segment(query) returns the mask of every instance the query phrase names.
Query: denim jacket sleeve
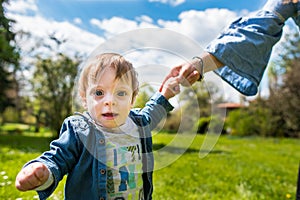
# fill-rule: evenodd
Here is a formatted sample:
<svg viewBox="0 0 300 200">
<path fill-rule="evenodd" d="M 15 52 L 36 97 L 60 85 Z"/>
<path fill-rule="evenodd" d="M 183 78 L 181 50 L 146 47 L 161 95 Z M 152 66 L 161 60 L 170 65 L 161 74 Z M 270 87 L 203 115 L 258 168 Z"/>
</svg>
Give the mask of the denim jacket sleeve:
<svg viewBox="0 0 300 200">
<path fill-rule="evenodd" d="M 61 129 L 59 138 L 51 142 L 50 146 L 50 150 L 45 152 L 40 156 L 36 159 L 29 162 L 25 166 L 33 162 L 40 162 L 46 165 L 52 173 L 54 177 L 54 183 L 50 187 L 45 190 L 38 192 L 40 199 L 47 199 L 53 192 L 65 174 L 66 175 L 69 171 L 71 171 L 73 167 L 76 163 L 81 151 L 82 145 L 81 145 L 79 137 L 76 132 L 74 124 L 74 120 L 77 121 L 73 118 L 67 118 L 64 122 Z"/>
<path fill-rule="evenodd" d="M 215 70 L 218 75 L 241 93 L 247 95 L 254 95 L 257 93 L 259 85 L 271 55 L 272 48 L 280 39 L 282 35 L 282 29 L 286 20 L 291 17 L 292 17 L 299 27 L 300 17 L 299 19 L 300 2 L 295 0 L 269 0 L 261 10 L 250 16 L 240 18 L 235 21 L 227 28 L 214 40 L 206 47 L 206 51 L 212 54 L 226 65 L 222 68 Z"/>
<path fill-rule="evenodd" d="M 134 111 L 136 115 L 138 115 L 144 119 L 140 120 L 140 124 L 138 125 L 144 126 L 148 126 L 149 130 L 153 130 L 163 118 L 167 116 L 167 113 L 171 111 L 174 108 L 164 96 L 157 92 L 153 95 L 149 101 L 148 101 L 143 109 L 135 109 Z"/>
</svg>

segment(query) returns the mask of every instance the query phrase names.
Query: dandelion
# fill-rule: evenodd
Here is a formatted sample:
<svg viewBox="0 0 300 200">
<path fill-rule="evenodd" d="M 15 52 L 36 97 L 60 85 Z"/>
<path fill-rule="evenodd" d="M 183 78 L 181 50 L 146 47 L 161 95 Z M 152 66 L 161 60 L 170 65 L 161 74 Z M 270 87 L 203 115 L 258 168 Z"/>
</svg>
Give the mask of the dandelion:
<svg viewBox="0 0 300 200">
<path fill-rule="evenodd" d="M 1 171 L 0 174 L 1 176 L 2 174 L 2 176 L 6 174 L 6 172 L 5 171 Z"/>
<path fill-rule="evenodd" d="M 8 176 L 3 176 L 4 181 L 5 180 L 8 179 Z"/>
<path fill-rule="evenodd" d="M 287 193 L 286 196 L 287 199 L 290 199 L 291 198 L 291 194 Z"/>
</svg>

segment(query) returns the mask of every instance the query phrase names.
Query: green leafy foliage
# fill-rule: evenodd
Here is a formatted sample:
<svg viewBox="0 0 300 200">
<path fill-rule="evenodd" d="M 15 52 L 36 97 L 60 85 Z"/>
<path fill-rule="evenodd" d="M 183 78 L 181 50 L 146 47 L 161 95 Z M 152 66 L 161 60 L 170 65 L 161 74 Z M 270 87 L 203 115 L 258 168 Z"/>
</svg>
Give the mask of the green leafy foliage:
<svg viewBox="0 0 300 200">
<path fill-rule="evenodd" d="M 8 92 L 14 89 L 17 83 L 15 82 L 14 72 L 18 69 L 20 56 L 16 46 L 15 45 L 15 34 L 11 30 L 11 24 L 14 22 L 5 16 L 5 12 L 3 6 L 3 5 L 9 1 L 3 0 L 0 5 L 0 88 L 1 86 L 0 95 L 0 114 L 4 111 L 6 107 L 11 106 L 15 106 L 13 101 L 14 97 L 8 94 Z"/>
<path fill-rule="evenodd" d="M 299 106 L 300 102 L 300 73 L 299 69 L 300 65 L 300 38 L 298 32 L 292 32 L 289 34 L 285 35 L 285 41 L 282 45 L 282 50 L 279 54 L 279 58 L 272 63 L 271 64 L 269 72 L 270 78 L 270 95 L 266 103 L 266 107 L 270 109 L 272 113 L 272 116 L 276 118 L 274 125 L 277 131 L 278 129 L 282 135 L 288 137 L 300 137 L 300 110 Z"/>
<path fill-rule="evenodd" d="M 220 130 L 222 130 L 222 133 L 226 133 L 226 129 L 225 126 L 221 127 L 219 126 L 224 124 L 220 124 L 220 122 L 225 119 L 221 119 L 221 117 L 217 115 L 212 115 L 214 116 L 203 117 L 199 118 L 198 122 L 195 124 L 197 132 L 198 133 L 203 134 L 207 133 L 207 131 L 214 133 L 219 133 Z"/>
<path fill-rule="evenodd" d="M 72 112 L 73 88 L 75 83 L 75 79 L 78 71 L 79 60 L 74 60 L 63 54 L 59 54 L 56 58 L 48 58 L 46 59 L 38 58 L 36 65 L 36 68 L 32 82 L 35 93 L 36 103 L 37 103 L 36 112 L 37 123 L 43 123 L 48 126 L 57 134 L 60 128 L 61 124 L 65 117 L 73 113 Z"/>
<path fill-rule="evenodd" d="M 244 108 L 237 110 L 235 110 L 230 112 L 226 121 L 227 130 L 233 135 L 246 136 L 254 135 L 267 136 L 274 136 L 273 133 L 273 122 L 274 118 L 271 116 L 271 112 L 269 109 L 260 107 L 261 106 L 252 106 L 248 108 Z"/>
<path fill-rule="evenodd" d="M 140 86 L 138 94 L 136 97 L 134 104 L 134 107 L 137 108 L 143 108 L 145 106 L 146 102 L 148 102 L 150 98 L 154 93 L 155 91 L 153 87 L 152 88 L 149 84 L 145 84 L 141 86 Z"/>
</svg>

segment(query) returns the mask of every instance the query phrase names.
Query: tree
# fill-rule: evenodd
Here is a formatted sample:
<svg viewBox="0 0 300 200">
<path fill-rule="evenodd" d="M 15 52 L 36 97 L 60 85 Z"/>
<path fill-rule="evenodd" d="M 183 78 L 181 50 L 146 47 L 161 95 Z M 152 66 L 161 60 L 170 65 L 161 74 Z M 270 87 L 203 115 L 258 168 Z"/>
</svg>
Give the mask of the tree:
<svg viewBox="0 0 300 200">
<path fill-rule="evenodd" d="M 231 111 L 228 116 L 226 120 L 226 125 L 227 129 L 232 135 L 247 136 L 251 135 L 270 136 L 274 136 L 274 132 L 277 131 L 277 135 L 279 132 L 275 129 L 274 122 L 278 122 L 277 121 L 276 117 L 272 116 L 271 111 L 266 105 L 266 100 L 259 98 L 250 104 L 250 106 Z"/>
<path fill-rule="evenodd" d="M 300 83 L 300 39 L 299 34 L 295 32 L 285 36 L 285 41 L 282 45 L 282 50 L 279 56 L 279 61 L 275 64 L 277 64 L 277 68 L 281 74 L 281 81 L 270 95 L 268 102 L 268 104 L 273 116 L 276 116 L 278 122 L 273 125 L 277 126 L 277 130 L 281 130 L 284 134 L 284 136 L 293 137 L 300 137 L 300 110 L 299 106 L 300 102 L 300 89 L 299 91 Z"/>
<path fill-rule="evenodd" d="M 141 86 L 140 86 L 138 95 L 137 95 L 134 105 L 134 107 L 139 108 L 143 108 L 145 106 L 146 102 L 147 102 L 151 99 L 150 98 L 154 92 L 154 88 L 150 86 L 150 85 L 146 83 L 147 84 L 145 84 Z"/>
<path fill-rule="evenodd" d="M 41 123 L 41 115 L 44 114 L 46 115 L 46 119 L 45 123 L 54 131 L 57 133 L 59 132 L 61 124 L 65 117 L 71 114 L 72 110 L 72 91 L 74 86 L 75 80 L 77 74 L 77 70 L 79 63 L 79 58 L 72 59 L 62 54 L 58 54 L 57 57 L 43 59 L 38 57 L 32 83 L 35 93 L 35 97 L 38 103 L 39 107 L 37 113 L 36 112 L 37 123 Z"/>
<path fill-rule="evenodd" d="M 184 89 L 180 94 L 180 99 L 185 102 L 184 109 L 189 113 L 193 113 L 193 112 L 196 107 L 200 107 L 201 117 L 207 117 L 211 115 L 211 106 L 215 103 L 222 102 L 222 97 L 218 88 L 214 83 L 210 82 L 205 82 L 205 84 L 203 83 L 198 83 L 194 84 L 191 88 L 184 88 Z"/>
<path fill-rule="evenodd" d="M 12 94 L 14 90 L 17 86 L 17 83 L 14 74 L 18 68 L 19 64 L 19 58 L 20 58 L 17 47 L 15 45 L 15 34 L 11 30 L 11 25 L 14 21 L 10 19 L 6 18 L 3 5 L 9 1 L 7 0 L 2 0 L 0 6 L 0 67 L 0 88 L 1 86 L 0 95 L 0 113 L 3 113 L 6 107 L 10 106 L 14 106 L 13 100 L 15 95 Z"/>
<path fill-rule="evenodd" d="M 295 58 L 297 59 L 290 60 L 286 62 L 287 66 L 287 71 L 284 77 L 284 82 L 282 86 L 280 91 L 279 91 L 282 104 L 282 106 L 280 109 L 285 120 L 286 126 L 287 127 L 286 134 L 287 136 L 296 137 L 300 137 L 300 106 L 299 108 L 300 100 L 300 70 L 299 72 L 300 66 L 300 58 Z"/>
<path fill-rule="evenodd" d="M 214 83 L 210 82 L 205 82 L 199 83 L 199 82 L 188 88 L 182 87 L 182 91 L 179 96 L 180 107 L 176 109 L 168 119 L 170 122 L 166 123 L 170 130 L 175 131 L 180 127 L 181 131 L 197 131 L 203 128 L 197 126 L 202 124 L 199 122 L 199 118 L 204 118 L 208 119 L 208 124 L 213 121 L 216 122 L 216 121 L 211 119 L 217 119 L 219 116 L 212 116 L 212 108 L 213 104 L 223 101 L 222 100 L 221 94 L 218 88 Z"/>
</svg>

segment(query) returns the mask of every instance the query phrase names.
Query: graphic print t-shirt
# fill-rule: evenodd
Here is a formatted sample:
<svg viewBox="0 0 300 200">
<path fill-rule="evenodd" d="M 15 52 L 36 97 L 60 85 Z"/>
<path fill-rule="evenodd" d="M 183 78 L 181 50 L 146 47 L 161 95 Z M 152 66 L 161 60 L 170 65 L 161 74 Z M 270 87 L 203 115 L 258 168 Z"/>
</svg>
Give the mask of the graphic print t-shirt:
<svg viewBox="0 0 300 200">
<path fill-rule="evenodd" d="M 131 200 L 142 199 L 143 194 L 142 187 L 143 189 L 142 176 L 142 156 L 141 145 L 139 137 L 138 128 L 130 118 L 128 118 L 125 124 L 118 128 L 109 131 L 102 128 L 100 129 L 103 131 L 106 138 L 107 167 L 107 196 L 109 200 L 120 200 L 125 199 Z"/>
</svg>

